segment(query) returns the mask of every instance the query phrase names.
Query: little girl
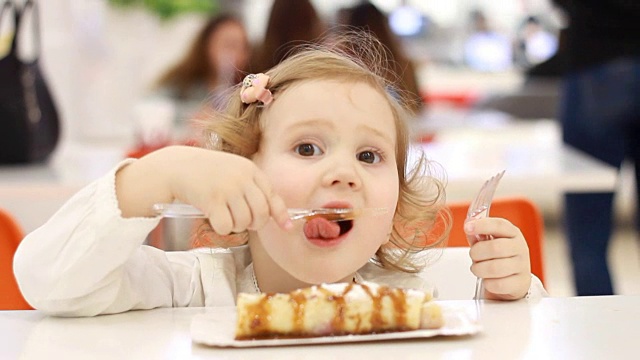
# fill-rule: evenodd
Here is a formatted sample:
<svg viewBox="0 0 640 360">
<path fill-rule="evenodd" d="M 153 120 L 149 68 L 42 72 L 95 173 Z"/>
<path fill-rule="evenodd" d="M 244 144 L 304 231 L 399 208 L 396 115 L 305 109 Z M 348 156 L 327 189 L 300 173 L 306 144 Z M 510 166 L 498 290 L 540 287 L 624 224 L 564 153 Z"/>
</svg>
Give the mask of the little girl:
<svg viewBox="0 0 640 360">
<path fill-rule="evenodd" d="M 160 307 L 233 305 L 238 292 L 285 292 L 319 283 L 372 281 L 398 286 L 431 290 L 416 273 L 422 268 L 412 255 L 442 242 L 448 232 L 427 244 L 410 229 L 423 228 L 426 233 L 443 207 L 442 183 L 417 171 L 406 177 L 408 137 L 405 125 L 406 107 L 397 97 L 398 92 L 379 75 L 385 63 L 375 39 L 352 35 L 328 48 L 307 48 L 263 74 L 250 75 L 231 93 L 226 112 L 215 117 L 206 125 L 211 148 L 166 147 L 136 161 L 127 159 L 106 175 L 77 193 L 46 223 L 23 240 L 15 256 L 14 270 L 21 289 L 29 304 L 48 313 L 63 316 L 86 316 Z M 470 250 L 474 274 L 484 279 L 485 299 L 517 299 L 544 292 L 538 280 L 530 274 L 528 248 L 519 229 L 504 219 L 488 218 L 467 223 L 467 234 L 491 234 L 495 240 L 477 242 Z M 245 233 L 246 245 L 225 249 L 203 248 L 182 252 L 167 252 L 141 244 L 160 220 L 152 210 L 153 205 L 176 200 L 193 205 L 207 214 L 211 229 L 218 235 Z M 286 208 L 387 208 L 387 213 L 336 223 L 325 221 L 291 221 Z"/>
</svg>

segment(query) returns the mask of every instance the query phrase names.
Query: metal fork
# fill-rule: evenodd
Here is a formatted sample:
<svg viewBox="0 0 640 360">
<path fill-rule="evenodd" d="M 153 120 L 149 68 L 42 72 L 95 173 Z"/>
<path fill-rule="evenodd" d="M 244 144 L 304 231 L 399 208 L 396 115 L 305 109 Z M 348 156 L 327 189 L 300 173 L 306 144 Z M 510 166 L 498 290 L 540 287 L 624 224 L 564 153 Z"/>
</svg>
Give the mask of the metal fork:
<svg viewBox="0 0 640 360">
<path fill-rule="evenodd" d="M 480 219 L 488 217 L 492 199 L 499 182 L 503 176 L 505 171 L 503 171 L 490 178 L 484 183 L 476 197 L 471 204 L 467 213 L 467 220 L 474 219 Z M 480 300 L 482 295 L 482 279 L 477 277 L 474 295 L 474 300 Z M 479 241 L 492 239 L 491 235 L 476 235 L 476 240 Z M 472 241 L 468 239 L 470 245 L 474 245 Z"/>
<path fill-rule="evenodd" d="M 332 208 L 302 209 L 293 208 L 288 210 L 289 216 L 291 220 L 310 219 L 320 217 L 324 218 L 330 221 L 335 221 L 352 220 L 362 215 L 378 215 L 386 213 L 388 210 L 385 208 Z M 179 203 L 160 203 L 153 205 L 153 210 L 160 216 L 172 218 L 206 218 L 206 215 L 198 209 L 191 205 Z"/>
</svg>

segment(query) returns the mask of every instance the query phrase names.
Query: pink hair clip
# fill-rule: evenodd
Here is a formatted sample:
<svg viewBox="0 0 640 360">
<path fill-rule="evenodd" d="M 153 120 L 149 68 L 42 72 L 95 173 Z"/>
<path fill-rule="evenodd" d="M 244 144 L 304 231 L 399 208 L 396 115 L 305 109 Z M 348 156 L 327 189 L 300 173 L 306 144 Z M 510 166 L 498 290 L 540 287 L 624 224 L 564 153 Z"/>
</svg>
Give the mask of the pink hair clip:
<svg viewBox="0 0 640 360">
<path fill-rule="evenodd" d="M 264 105 L 268 105 L 273 99 L 272 94 L 266 87 L 270 77 L 262 73 L 258 74 L 250 74 L 245 77 L 242 83 L 242 87 L 240 94 L 242 102 L 246 104 L 250 104 L 259 101 Z"/>
</svg>

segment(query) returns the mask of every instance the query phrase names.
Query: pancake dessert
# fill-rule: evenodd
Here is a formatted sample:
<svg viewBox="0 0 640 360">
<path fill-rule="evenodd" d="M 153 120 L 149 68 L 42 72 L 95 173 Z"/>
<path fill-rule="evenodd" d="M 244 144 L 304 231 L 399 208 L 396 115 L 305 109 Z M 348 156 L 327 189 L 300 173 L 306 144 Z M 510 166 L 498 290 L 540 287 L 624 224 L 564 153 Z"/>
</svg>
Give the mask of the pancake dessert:
<svg viewBox="0 0 640 360">
<path fill-rule="evenodd" d="M 444 324 L 440 306 L 432 301 L 431 295 L 417 290 L 397 288 L 368 282 L 358 284 L 348 283 L 324 284 L 296 290 L 289 293 L 259 293 L 255 294 L 239 293 L 237 300 L 237 309 L 236 340 L 287 338 L 303 338 L 310 337 L 367 334 L 440 328 Z"/>
</svg>

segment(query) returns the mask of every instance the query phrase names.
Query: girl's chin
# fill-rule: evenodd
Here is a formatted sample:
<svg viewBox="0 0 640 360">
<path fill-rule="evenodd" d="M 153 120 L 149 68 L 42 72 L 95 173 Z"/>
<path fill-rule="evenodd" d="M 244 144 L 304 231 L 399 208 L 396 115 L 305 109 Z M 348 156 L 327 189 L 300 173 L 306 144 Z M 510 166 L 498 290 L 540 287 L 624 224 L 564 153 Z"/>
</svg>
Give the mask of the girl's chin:
<svg viewBox="0 0 640 360">
<path fill-rule="evenodd" d="M 347 272 L 333 273 L 329 271 L 316 271 L 306 272 L 292 272 L 298 275 L 292 275 L 297 279 L 302 282 L 313 285 L 328 283 L 346 282 L 351 281 L 351 279 L 353 272 Z"/>
</svg>

